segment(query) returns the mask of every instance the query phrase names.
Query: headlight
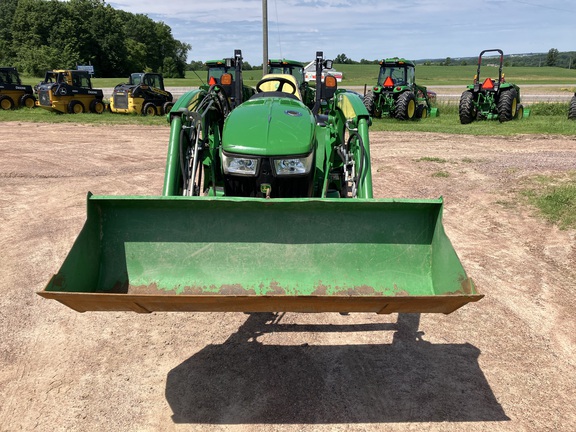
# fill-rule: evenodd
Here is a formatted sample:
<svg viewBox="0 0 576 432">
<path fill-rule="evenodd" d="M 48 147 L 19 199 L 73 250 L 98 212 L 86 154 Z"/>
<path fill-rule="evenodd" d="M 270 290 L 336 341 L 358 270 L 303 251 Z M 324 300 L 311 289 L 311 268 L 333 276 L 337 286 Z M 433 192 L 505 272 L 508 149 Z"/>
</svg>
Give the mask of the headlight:
<svg viewBox="0 0 576 432">
<path fill-rule="evenodd" d="M 275 171 L 277 176 L 292 175 L 301 175 L 309 173 L 312 165 L 313 159 L 313 153 L 311 153 L 307 156 L 298 158 L 278 159 L 274 159 L 274 165 Z"/>
<path fill-rule="evenodd" d="M 256 175 L 258 167 L 258 159 L 252 158 L 240 157 L 236 157 L 228 156 L 222 153 L 223 165 L 223 170 L 225 174 L 248 175 Z"/>
</svg>

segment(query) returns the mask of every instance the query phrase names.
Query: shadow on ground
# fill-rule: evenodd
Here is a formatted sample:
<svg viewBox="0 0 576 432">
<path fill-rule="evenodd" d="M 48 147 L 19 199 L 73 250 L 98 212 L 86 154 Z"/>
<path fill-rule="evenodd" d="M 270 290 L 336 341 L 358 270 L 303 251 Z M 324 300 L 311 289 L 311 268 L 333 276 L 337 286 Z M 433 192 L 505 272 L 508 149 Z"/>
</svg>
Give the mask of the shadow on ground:
<svg viewBox="0 0 576 432">
<path fill-rule="evenodd" d="M 167 377 L 166 398 L 172 410 L 174 423 L 250 424 L 315 424 L 348 423 L 504 421 L 509 419 L 496 399 L 478 364 L 480 350 L 469 344 L 432 344 L 422 340 L 422 333 L 418 331 L 420 314 L 399 314 L 397 324 L 373 324 L 342 326 L 328 325 L 279 325 L 279 314 L 251 314 L 246 322 L 224 344 L 208 346 L 169 372 Z M 311 332 L 345 332 L 362 330 L 395 331 L 392 344 L 311 346 L 262 345 L 256 338 L 263 333 L 288 331 Z"/>
</svg>

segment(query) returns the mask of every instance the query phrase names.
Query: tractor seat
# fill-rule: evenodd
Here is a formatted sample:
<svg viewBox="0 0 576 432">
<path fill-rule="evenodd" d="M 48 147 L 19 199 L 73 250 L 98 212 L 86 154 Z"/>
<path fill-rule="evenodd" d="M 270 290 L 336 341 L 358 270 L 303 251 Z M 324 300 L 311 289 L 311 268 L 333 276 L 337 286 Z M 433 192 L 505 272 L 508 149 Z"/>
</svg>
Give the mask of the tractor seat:
<svg viewBox="0 0 576 432">
<path fill-rule="evenodd" d="M 252 97 L 264 97 L 268 96 L 289 97 L 302 101 L 302 97 L 298 85 L 296 78 L 294 76 L 287 74 L 268 74 L 263 76 L 262 80 L 271 79 L 271 81 L 257 84 L 257 88 L 261 91 Z M 278 91 L 279 83 L 274 81 L 274 78 L 281 78 L 289 81 L 294 84 L 295 93 L 292 93 L 292 87 L 287 84 L 283 85 L 282 91 Z M 274 95 L 270 94 L 272 93 L 277 93 Z"/>
</svg>

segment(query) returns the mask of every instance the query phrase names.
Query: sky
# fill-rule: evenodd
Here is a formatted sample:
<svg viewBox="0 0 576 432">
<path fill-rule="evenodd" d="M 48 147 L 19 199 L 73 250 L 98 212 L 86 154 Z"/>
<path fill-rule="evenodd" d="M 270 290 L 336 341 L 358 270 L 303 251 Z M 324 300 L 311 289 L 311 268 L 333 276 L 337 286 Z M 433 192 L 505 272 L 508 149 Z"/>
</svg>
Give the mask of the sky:
<svg viewBox="0 0 576 432">
<path fill-rule="evenodd" d="M 324 51 L 324 58 L 333 58 L 342 53 L 356 61 L 363 59 L 372 60 L 398 56 L 413 60 L 443 58 L 475 57 L 484 49 L 502 49 L 505 54 L 546 53 L 553 47 L 561 51 L 576 51 L 576 0 L 401 0 L 387 1 L 363 0 L 267 0 L 268 20 L 268 57 L 308 61 L 314 60 L 316 51 Z M 107 1 L 112 7 L 133 13 L 144 14 L 155 21 L 162 21 L 171 27 L 174 38 L 192 45 L 187 61 L 202 61 L 232 57 L 235 49 L 242 49 L 243 59 L 253 65 L 261 65 L 263 58 L 263 0 L 137 0 Z"/>
</svg>

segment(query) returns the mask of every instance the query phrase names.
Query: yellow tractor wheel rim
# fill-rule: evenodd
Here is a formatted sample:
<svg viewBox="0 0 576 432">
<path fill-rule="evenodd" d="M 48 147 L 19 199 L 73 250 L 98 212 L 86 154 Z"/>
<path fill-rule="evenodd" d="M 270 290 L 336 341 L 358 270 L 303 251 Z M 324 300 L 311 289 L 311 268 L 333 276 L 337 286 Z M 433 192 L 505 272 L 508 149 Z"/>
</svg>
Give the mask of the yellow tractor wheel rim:
<svg viewBox="0 0 576 432">
<path fill-rule="evenodd" d="M 409 119 L 413 118 L 415 111 L 416 108 L 415 103 L 413 100 L 411 100 L 408 105 L 407 111 L 408 117 Z"/>
</svg>

